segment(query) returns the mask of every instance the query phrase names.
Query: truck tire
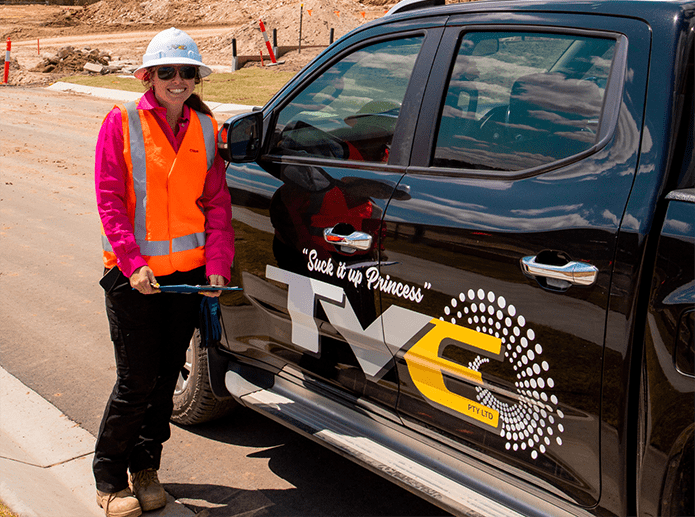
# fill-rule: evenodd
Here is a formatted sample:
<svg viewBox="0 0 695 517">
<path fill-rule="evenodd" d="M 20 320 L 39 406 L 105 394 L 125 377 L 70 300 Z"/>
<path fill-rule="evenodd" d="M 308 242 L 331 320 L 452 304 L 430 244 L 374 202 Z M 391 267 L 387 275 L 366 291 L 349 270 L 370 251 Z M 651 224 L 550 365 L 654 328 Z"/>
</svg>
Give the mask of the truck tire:
<svg viewBox="0 0 695 517">
<path fill-rule="evenodd" d="M 196 329 L 186 353 L 186 362 L 179 375 L 173 398 L 174 407 L 171 419 L 175 423 L 183 425 L 196 425 L 216 419 L 226 415 L 238 404 L 232 400 L 219 401 L 214 395 L 209 384 L 207 351 L 200 346 L 201 338 L 198 329 Z"/>
</svg>

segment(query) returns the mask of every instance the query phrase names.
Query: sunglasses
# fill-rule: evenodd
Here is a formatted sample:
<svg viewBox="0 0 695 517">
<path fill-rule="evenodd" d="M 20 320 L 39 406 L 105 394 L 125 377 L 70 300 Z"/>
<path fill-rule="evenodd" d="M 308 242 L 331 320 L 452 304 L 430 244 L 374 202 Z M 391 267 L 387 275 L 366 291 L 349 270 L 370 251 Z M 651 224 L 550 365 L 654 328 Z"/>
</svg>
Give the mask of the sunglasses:
<svg viewBox="0 0 695 517">
<path fill-rule="evenodd" d="M 178 67 L 172 66 L 162 66 L 157 68 L 157 77 L 161 80 L 165 81 L 173 79 L 176 75 L 178 70 L 178 75 L 184 80 L 188 80 L 196 78 L 197 73 L 197 67 L 193 66 L 182 66 Z"/>
</svg>

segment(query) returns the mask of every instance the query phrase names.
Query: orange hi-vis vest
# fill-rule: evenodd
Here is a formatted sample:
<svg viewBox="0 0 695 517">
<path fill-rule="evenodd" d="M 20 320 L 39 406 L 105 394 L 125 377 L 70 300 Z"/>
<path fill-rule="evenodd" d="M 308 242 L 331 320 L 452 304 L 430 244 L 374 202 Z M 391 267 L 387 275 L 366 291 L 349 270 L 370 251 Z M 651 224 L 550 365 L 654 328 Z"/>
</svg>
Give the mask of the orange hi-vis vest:
<svg viewBox="0 0 695 517">
<path fill-rule="evenodd" d="M 205 216 L 200 202 L 208 170 L 212 167 L 215 156 L 217 124 L 213 118 L 191 109 L 189 126 L 178 151 L 176 153 L 150 110 L 138 110 L 134 101 L 120 107 L 123 121 L 124 155 L 129 174 L 126 178 L 126 208 L 142 255 L 156 276 L 167 275 L 177 271 L 189 271 L 205 264 Z M 105 268 L 116 267 L 116 257 L 102 229 L 103 257 Z"/>
</svg>

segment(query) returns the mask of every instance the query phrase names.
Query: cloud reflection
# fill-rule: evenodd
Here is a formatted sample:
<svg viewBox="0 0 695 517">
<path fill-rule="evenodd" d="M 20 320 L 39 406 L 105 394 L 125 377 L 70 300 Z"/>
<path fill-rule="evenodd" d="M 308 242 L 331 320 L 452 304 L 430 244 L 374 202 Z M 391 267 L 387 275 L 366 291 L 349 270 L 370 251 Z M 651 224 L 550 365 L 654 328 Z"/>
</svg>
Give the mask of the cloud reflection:
<svg viewBox="0 0 695 517">
<path fill-rule="evenodd" d="M 572 228 L 586 228 L 592 226 L 590 220 L 585 217 L 587 211 L 560 214 L 555 216 L 539 217 L 531 217 L 527 214 L 521 217 L 497 214 L 488 211 L 485 207 L 460 203 L 447 199 L 430 196 L 432 200 L 420 198 L 407 201 L 407 208 L 411 211 L 426 215 L 425 219 L 432 225 L 459 226 L 480 230 L 495 231 L 533 232 Z M 395 205 L 387 212 L 390 220 L 403 219 L 398 217 L 398 211 Z M 442 224 L 446 220 L 451 224 Z"/>
</svg>

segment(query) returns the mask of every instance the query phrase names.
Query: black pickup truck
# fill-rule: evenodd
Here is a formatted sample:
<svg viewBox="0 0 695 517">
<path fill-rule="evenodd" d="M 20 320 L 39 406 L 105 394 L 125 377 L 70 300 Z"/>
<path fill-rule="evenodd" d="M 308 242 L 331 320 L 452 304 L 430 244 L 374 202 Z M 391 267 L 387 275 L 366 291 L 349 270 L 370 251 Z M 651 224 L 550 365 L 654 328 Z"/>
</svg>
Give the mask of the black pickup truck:
<svg viewBox="0 0 695 517">
<path fill-rule="evenodd" d="M 237 249 L 232 278 L 244 291 L 222 297 L 223 338 L 216 348 L 193 346 L 176 395 L 175 421 L 189 425 L 218 415 L 240 403 L 290 427 L 458 515 L 695 515 L 695 348 L 695 3 L 651 1 L 523 1 L 441 4 L 420 2 L 401 3 L 381 19 L 364 25 L 338 40 L 294 77 L 264 108 L 229 119 L 220 132 L 219 149 L 228 162 L 227 179 L 232 198 Z"/>
</svg>

